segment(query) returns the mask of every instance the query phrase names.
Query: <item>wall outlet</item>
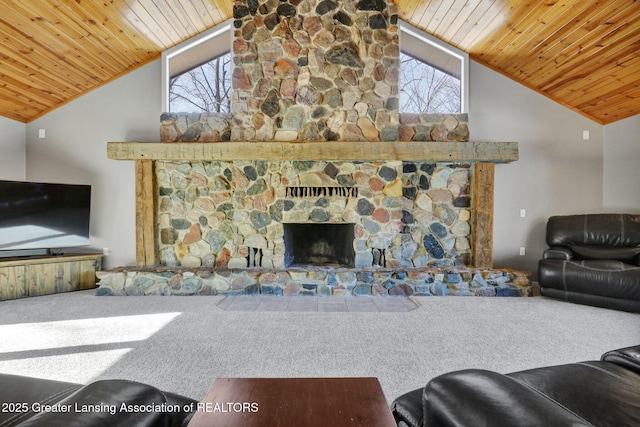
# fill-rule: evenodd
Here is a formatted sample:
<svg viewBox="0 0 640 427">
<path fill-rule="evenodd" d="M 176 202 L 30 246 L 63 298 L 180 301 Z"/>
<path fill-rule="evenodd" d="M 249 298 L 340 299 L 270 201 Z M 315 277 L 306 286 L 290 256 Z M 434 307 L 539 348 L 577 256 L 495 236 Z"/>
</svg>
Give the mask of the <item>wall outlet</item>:
<svg viewBox="0 0 640 427">
<path fill-rule="evenodd" d="M 110 251 L 108 247 L 104 247 L 103 250 L 103 254 L 104 256 L 108 256 Z"/>
<path fill-rule="evenodd" d="M 526 210 L 524 209 L 520 209 L 520 217 L 523 218 L 526 216 Z"/>
<path fill-rule="evenodd" d="M 525 247 L 520 247 L 519 252 L 520 256 L 524 256 L 526 252 Z"/>
</svg>

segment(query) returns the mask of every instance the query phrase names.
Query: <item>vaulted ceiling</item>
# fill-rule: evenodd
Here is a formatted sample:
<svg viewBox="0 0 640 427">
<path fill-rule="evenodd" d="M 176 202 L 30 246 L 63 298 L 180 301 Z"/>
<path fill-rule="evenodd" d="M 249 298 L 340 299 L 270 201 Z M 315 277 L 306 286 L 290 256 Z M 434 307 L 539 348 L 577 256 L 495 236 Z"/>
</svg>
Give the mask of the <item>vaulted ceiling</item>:
<svg viewBox="0 0 640 427">
<path fill-rule="evenodd" d="M 399 18 L 469 53 L 472 59 L 602 124 L 606 124 L 640 113 L 640 0 L 552 0 L 536 1 L 514 0 L 397 0 Z M 161 52 L 231 17 L 232 0 L 0 0 L 0 115 L 24 122 L 33 120 L 95 88 L 159 57 Z"/>
</svg>

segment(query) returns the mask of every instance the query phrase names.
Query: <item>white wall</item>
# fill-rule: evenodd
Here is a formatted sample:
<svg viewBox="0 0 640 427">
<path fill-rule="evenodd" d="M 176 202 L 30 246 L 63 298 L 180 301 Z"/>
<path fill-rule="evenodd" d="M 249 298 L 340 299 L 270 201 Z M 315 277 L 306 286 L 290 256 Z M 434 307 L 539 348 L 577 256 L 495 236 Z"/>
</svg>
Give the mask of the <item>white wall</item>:
<svg viewBox="0 0 640 427">
<path fill-rule="evenodd" d="M 605 126 L 604 185 L 604 207 L 607 211 L 640 214 L 640 168 L 637 164 L 640 160 L 640 114 Z"/>
<path fill-rule="evenodd" d="M 154 61 L 28 124 L 26 132 L 27 179 L 69 183 L 92 184 L 91 247 L 101 251 L 103 247 L 109 247 L 110 255 L 103 260 L 105 268 L 135 264 L 135 167 L 133 161 L 119 161 L 106 159 L 107 141 L 133 141 L 146 142 L 159 140 L 159 118 L 161 113 L 160 88 L 160 61 Z M 46 129 L 46 139 L 38 139 L 39 128 Z"/>
<path fill-rule="evenodd" d="M 469 115 L 471 139 L 477 141 L 517 141 L 519 145 L 519 161 L 508 164 L 497 164 L 495 170 L 494 252 L 494 265 L 528 270 L 535 273 L 538 261 L 546 247 L 545 238 L 546 221 L 549 216 L 580 213 L 597 212 L 602 211 L 603 171 L 603 126 L 596 123 L 503 76 L 473 61 L 470 70 L 470 90 L 471 94 Z M 583 140 L 583 130 L 590 130 L 590 140 Z M 526 256 L 519 256 L 519 247 L 526 247 Z M 520 218 L 520 209 L 526 209 L 526 218 Z"/>
<path fill-rule="evenodd" d="M 26 171 L 25 136 L 26 124 L 6 118 L 0 116 L 0 179 L 7 180 L 24 180 Z"/>
</svg>

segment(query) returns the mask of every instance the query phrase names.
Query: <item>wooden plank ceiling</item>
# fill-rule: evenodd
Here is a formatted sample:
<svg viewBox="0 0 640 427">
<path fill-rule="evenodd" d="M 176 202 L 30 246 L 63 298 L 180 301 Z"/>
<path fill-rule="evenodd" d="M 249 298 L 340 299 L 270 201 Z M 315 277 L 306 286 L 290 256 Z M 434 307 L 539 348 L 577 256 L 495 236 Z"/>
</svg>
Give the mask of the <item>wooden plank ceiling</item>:
<svg viewBox="0 0 640 427">
<path fill-rule="evenodd" d="M 535 1 L 513 0 L 397 0 L 400 18 L 469 53 L 471 58 L 602 124 L 606 124 L 640 113 L 640 0 L 553 0 Z M 231 17 L 232 0 L 0 0 L 0 115 L 24 122 L 29 122 L 93 89 L 159 57 L 161 52 Z"/>
</svg>

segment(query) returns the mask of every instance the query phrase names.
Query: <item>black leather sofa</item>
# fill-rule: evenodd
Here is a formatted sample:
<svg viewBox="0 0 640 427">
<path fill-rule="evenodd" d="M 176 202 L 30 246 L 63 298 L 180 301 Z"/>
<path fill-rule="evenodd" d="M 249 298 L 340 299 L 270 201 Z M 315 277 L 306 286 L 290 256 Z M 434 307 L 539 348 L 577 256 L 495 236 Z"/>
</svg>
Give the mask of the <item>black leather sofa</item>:
<svg viewBox="0 0 640 427">
<path fill-rule="evenodd" d="M 470 369 L 445 374 L 432 380 L 423 388 L 407 393 L 394 401 L 391 408 L 398 426 L 405 427 L 484 427 L 538 427 L 589 426 L 612 427 L 640 427 L 640 345 L 604 353 L 600 360 L 532 369 L 504 375 L 486 370 Z"/>
<path fill-rule="evenodd" d="M 174 394 L 163 392 L 149 385 L 123 380 L 103 380 L 84 385 L 5 374 L 0 375 L 0 427 L 18 426 L 25 427 L 63 426 L 68 427 L 130 427 L 134 426 L 155 427 L 186 427 L 197 407 L 197 402 L 192 399 Z"/>
<path fill-rule="evenodd" d="M 633 312 L 640 312 L 640 215 L 622 214 L 587 214 L 583 215 L 555 216 L 548 219 L 546 241 L 549 247 L 544 253 L 538 267 L 538 279 L 541 295 L 578 303 Z"/>
</svg>

